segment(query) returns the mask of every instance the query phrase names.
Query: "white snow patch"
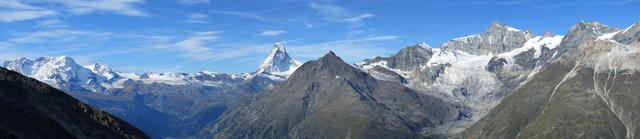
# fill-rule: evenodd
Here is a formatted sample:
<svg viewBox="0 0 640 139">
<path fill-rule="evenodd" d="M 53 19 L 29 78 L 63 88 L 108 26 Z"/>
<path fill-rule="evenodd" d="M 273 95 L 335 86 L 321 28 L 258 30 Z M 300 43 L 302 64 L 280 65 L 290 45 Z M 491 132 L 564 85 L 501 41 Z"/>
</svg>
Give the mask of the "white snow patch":
<svg viewBox="0 0 640 139">
<path fill-rule="evenodd" d="M 622 31 L 617 31 L 615 32 L 607 33 L 597 37 L 597 39 L 602 40 L 610 40 L 612 37 L 621 32 Z"/>
<path fill-rule="evenodd" d="M 504 58 L 511 64 L 515 62 L 513 58 L 514 56 L 519 54 L 523 52 L 530 51 L 528 50 L 533 49 L 535 50 L 534 54 L 534 58 L 538 58 L 539 57 L 541 53 L 542 47 L 546 47 L 550 49 L 554 49 L 555 48 L 561 43 L 562 39 L 565 36 L 555 35 L 557 36 L 550 37 L 546 37 L 538 36 L 528 40 L 523 46 L 523 47 L 518 48 L 511 51 L 496 55 L 502 58 Z"/>
</svg>

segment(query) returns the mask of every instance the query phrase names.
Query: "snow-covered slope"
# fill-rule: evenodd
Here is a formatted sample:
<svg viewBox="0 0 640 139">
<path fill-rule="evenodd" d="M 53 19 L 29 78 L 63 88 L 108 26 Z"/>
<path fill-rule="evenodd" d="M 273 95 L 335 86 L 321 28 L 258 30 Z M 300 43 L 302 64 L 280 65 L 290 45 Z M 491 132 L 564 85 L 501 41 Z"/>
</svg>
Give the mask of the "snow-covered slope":
<svg viewBox="0 0 640 139">
<path fill-rule="evenodd" d="M 302 64 L 290 57 L 283 46 L 279 43 L 275 43 L 273 48 L 268 56 L 259 67 L 255 74 L 263 74 L 270 78 L 274 80 L 284 80 L 289 76 Z"/>
<path fill-rule="evenodd" d="M 13 70 L 46 83 L 57 88 L 72 88 L 81 87 L 89 89 L 103 82 L 105 78 L 96 74 L 90 70 L 75 63 L 75 62 L 71 57 L 65 56 L 61 56 L 59 57 L 42 57 L 34 59 L 33 60 L 24 58 L 4 62 L 3 67 Z"/>
<path fill-rule="evenodd" d="M 93 92 L 102 93 L 108 89 L 117 88 L 123 88 L 127 82 L 136 81 L 140 81 L 146 84 L 161 83 L 172 85 L 194 85 L 217 86 L 230 86 L 252 78 L 256 76 L 264 76 L 276 81 L 283 81 L 302 64 L 295 60 L 288 55 L 284 47 L 280 43 L 276 43 L 271 53 L 260 66 L 257 72 L 236 74 L 218 73 L 206 71 L 191 74 L 175 72 L 155 73 L 148 72 L 141 75 L 134 73 L 122 73 L 112 69 L 107 66 L 98 64 L 83 66 L 78 65 L 72 58 L 67 56 L 53 57 L 42 57 L 34 59 L 29 59 L 23 58 L 4 62 L 3 67 L 13 70 L 51 85 L 57 88 L 67 91 L 75 91 L 78 89 L 85 89 Z"/>
<path fill-rule="evenodd" d="M 372 74 L 376 78 L 384 80 L 397 81 L 407 80 L 404 84 L 455 103 L 460 107 L 460 117 L 458 121 L 441 125 L 439 130 L 453 134 L 459 132 L 484 116 L 498 103 L 502 97 L 508 94 L 544 67 L 545 63 L 554 52 L 550 52 L 561 43 L 564 36 L 557 35 L 547 32 L 540 36 L 534 36 L 531 32 L 527 32 L 494 22 L 488 30 L 481 34 L 452 39 L 438 48 L 419 49 L 428 52 L 417 53 L 402 60 L 409 60 L 427 58 L 425 63 L 412 63 L 421 66 L 415 66 L 411 68 L 393 68 L 389 63 L 390 58 L 382 58 L 370 59 L 354 65 Z M 398 54 L 392 56 L 405 55 L 402 49 Z M 419 44 L 415 46 L 426 46 Z"/>
</svg>

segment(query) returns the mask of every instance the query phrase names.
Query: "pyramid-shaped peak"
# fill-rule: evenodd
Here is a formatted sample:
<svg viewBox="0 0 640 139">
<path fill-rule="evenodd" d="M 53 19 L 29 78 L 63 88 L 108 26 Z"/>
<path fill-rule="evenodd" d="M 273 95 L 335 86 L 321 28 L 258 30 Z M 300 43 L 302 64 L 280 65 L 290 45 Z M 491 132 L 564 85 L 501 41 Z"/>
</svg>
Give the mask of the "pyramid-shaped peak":
<svg viewBox="0 0 640 139">
<path fill-rule="evenodd" d="M 421 42 L 417 45 L 419 46 L 426 49 L 431 49 L 431 46 L 430 46 L 424 42 Z"/>
<path fill-rule="evenodd" d="M 546 31 L 546 32 L 542 34 L 543 39 L 545 37 L 553 37 L 558 35 L 556 34 L 555 34 L 549 31 Z"/>
<path fill-rule="evenodd" d="M 274 42 L 274 49 L 273 47 L 272 51 L 286 51 L 284 47 L 280 42 L 276 42 L 275 44 Z"/>
<path fill-rule="evenodd" d="M 330 51 L 322 57 L 322 59 L 329 58 L 338 58 L 334 52 L 332 51 Z"/>
<path fill-rule="evenodd" d="M 342 64 L 346 64 L 342 59 L 337 56 L 336 55 L 333 51 L 329 51 L 328 53 L 323 56 L 323 57 L 318 60 L 322 62 L 320 63 L 323 65 L 329 65 Z"/>
<path fill-rule="evenodd" d="M 261 63 L 256 73 L 260 74 L 264 73 L 265 74 L 283 76 L 281 77 L 286 77 L 295 71 L 301 64 L 301 63 L 297 61 L 290 57 L 286 51 L 284 46 L 280 43 L 276 42 L 271 52 L 267 58 Z"/>
<path fill-rule="evenodd" d="M 497 21 L 496 21 L 492 22 L 492 23 L 490 27 L 487 31 L 487 32 L 491 32 L 500 31 L 500 32 L 507 31 L 515 31 L 519 32 L 523 30 L 518 29 L 508 26 L 505 25 Z"/>
<path fill-rule="evenodd" d="M 591 22 L 585 22 L 582 20 L 578 22 L 572 29 L 586 29 L 588 28 L 593 29 L 608 28 L 608 26 L 595 21 Z"/>
</svg>

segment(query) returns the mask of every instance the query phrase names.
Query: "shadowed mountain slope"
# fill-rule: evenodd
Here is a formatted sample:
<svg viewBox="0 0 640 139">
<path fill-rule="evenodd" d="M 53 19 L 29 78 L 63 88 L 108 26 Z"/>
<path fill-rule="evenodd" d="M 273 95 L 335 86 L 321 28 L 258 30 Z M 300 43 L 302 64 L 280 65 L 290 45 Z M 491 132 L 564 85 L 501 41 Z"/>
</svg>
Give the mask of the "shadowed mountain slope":
<svg viewBox="0 0 640 139">
<path fill-rule="evenodd" d="M 81 102 L 63 92 L 36 80 L 22 75 L 16 72 L 8 70 L 4 68 L 0 68 L 0 106 L 0 138 L 150 138 L 135 127 L 116 117 L 101 110 Z"/>
<path fill-rule="evenodd" d="M 305 63 L 288 79 L 282 84 L 264 92 L 258 94 L 243 105 L 227 111 L 217 122 L 201 132 L 203 136 L 219 138 L 370 138 L 420 138 L 429 136 L 427 130 L 445 122 L 455 119 L 458 113 L 452 105 L 434 97 L 412 90 L 394 82 L 377 80 L 366 73 L 345 63 L 332 52 L 319 59 Z"/>
</svg>

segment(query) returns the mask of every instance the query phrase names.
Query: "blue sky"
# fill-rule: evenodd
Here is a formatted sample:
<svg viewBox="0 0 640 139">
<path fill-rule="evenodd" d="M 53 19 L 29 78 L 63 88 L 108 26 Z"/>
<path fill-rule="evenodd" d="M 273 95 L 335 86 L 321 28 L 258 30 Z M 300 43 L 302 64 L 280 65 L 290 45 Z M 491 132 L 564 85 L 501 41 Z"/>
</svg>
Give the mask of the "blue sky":
<svg viewBox="0 0 640 139">
<path fill-rule="evenodd" d="M 624 28 L 640 20 L 640 2 L 635 0 L 613 0 L 609 1 L 591 0 L 512 0 L 502 1 L 452 0 L 409 0 L 405 1 L 389 0 L 321 0 L 315 1 L 307 0 L 141 0 L 0 0 L 0 61 L 23 57 L 32 58 L 42 56 L 72 56 L 79 64 L 86 65 L 98 62 L 123 72 L 165 72 L 169 71 L 193 73 L 204 70 L 230 73 L 253 72 L 268 54 L 274 42 L 283 42 L 290 55 L 300 61 L 314 60 L 331 50 L 350 63 L 377 56 L 388 56 L 407 46 L 415 45 L 423 41 L 435 48 L 449 39 L 481 33 L 495 20 L 518 29 L 529 29 L 538 35 L 548 31 L 558 34 L 563 34 L 579 21 L 597 21 L 610 26 Z"/>
</svg>

